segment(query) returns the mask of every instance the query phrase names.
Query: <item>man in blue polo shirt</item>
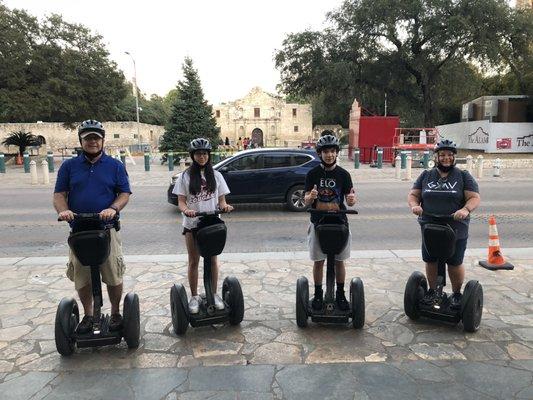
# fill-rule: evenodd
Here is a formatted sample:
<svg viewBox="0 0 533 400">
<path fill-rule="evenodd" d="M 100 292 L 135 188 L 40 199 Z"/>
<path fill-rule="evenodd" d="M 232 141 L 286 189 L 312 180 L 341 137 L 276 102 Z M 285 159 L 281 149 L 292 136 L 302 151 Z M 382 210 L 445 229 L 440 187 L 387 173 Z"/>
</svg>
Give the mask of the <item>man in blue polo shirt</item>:
<svg viewBox="0 0 533 400">
<path fill-rule="evenodd" d="M 54 192 L 53 203 L 59 218 L 64 221 L 73 222 L 75 213 L 99 213 L 102 220 L 109 222 L 118 220 L 118 215 L 128 202 L 131 192 L 126 171 L 122 163 L 105 154 L 103 150 L 104 146 L 105 132 L 102 124 L 95 120 L 86 120 L 79 126 L 78 135 L 83 151 L 79 156 L 66 161 L 61 166 L 58 172 L 56 184 Z M 123 289 L 122 278 L 125 268 L 122 252 L 120 235 L 115 228 L 110 228 L 111 248 L 109 259 L 101 266 L 102 281 L 106 283 L 111 305 L 110 330 L 117 330 L 121 329 L 122 319 L 119 309 Z M 86 333 L 92 330 L 93 322 L 92 316 L 93 312 L 90 267 L 81 265 L 74 254 L 70 250 L 67 277 L 74 282 L 84 309 L 84 317 L 77 327 L 78 333 Z"/>
</svg>

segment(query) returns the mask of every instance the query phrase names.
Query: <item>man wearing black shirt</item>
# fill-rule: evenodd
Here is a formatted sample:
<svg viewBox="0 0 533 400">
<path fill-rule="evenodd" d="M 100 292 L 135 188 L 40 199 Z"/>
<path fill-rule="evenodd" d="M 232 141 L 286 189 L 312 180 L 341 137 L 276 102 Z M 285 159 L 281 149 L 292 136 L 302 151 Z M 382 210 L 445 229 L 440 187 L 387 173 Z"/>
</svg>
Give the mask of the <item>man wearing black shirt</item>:
<svg viewBox="0 0 533 400">
<path fill-rule="evenodd" d="M 354 206 L 356 199 L 351 178 L 348 172 L 336 164 L 339 148 L 338 139 L 332 135 L 325 135 L 320 138 L 315 146 L 321 160 L 321 164 L 309 171 L 306 177 L 305 188 L 306 192 L 304 198 L 306 205 L 318 210 L 346 210 L 345 201 L 348 206 Z M 314 226 L 321 217 L 311 213 L 311 223 L 308 230 L 308 243 L 311 261 L 314 261 L 313 274 L 315 285 L 315 291 L 312 303 L 313 309 L 321 309 L 323 304 L 323 293 L 322 286 L 324 261 L 327 256 L 322 252 L 316 236 Z M 342 311 L 350 308 L 344 292 L 345 266 L 344 261 L 350 257 L 351 232 L 345 247 L 336 257 L 335 269 L 337 289 L 336 294 L 336 303 Z M 348 224 L 346 217 L 344 216 L 346 224 Z"/>
</svg>

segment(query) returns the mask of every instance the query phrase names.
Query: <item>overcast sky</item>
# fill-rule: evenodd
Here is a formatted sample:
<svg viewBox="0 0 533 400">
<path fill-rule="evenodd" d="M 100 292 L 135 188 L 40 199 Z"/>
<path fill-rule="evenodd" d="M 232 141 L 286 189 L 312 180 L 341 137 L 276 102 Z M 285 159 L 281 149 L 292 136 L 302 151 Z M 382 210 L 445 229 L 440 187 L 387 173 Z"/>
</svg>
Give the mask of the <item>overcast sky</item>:
<svg viewBox="0 0 533 400">
<path fill-rule="evenodd" d="M 279 73 L 274 66 L 273 57 L 275 49 L 280 49 L 282 41 L 287 33 L 323 28 L 327 12 L 339 7 L 343 0 L 212 0 L 136 1 L 100 0 L 85 1 L 73 0 L 4 0 L 4 4 L 10 8 L 21 8 L 40 18 L 51 13 L 61 14 L 67 21 L 80 23 L 101 34 L 112 58 L 129 80 L 133 75 L 133 62 L 123 51 L 128 51 L 134 56 L 137 67 L 137 77 L 140 90 L 147 95 L 154 93 L 164 96 L 181 78 L 181 65 L 185 56 L 190 56 L 199 72 L 206 98 L 212 104 L 242 98 L 253 86 L 259 86 L 272 93 L 279 82 Z"/>
</svg>

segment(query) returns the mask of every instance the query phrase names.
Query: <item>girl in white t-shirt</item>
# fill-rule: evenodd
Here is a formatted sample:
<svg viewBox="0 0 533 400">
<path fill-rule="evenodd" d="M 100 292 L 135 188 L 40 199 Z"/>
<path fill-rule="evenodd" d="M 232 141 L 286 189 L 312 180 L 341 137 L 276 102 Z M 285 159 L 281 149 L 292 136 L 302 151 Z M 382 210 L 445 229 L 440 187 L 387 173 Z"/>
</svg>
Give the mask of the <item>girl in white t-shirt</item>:
<svg viewBox="0 0 533 400">
<path fill-rule="evenodd" d="M 225 197 L 230 191 L 222 175 L 213 169 L 210 160 L 210 153 L 212 148 L 208 140 L 201 138 L 191 140 L 189 152 L 193 161 L 192 165 L 178 177 L 173 191 L 178 197 L 178 206 L 183 215 L 183 234 L 185 238 L 188 255 L 188 279 L 192 297 L 189 303 L 189 309 L 192 314 L 198 313 L 200 299 L 197 292 L 198 280 L 199 253 L 194 236 L 200 219 L 195 216 L 197 212 L 213 211 L 219 209 L 229 213 L 234 208 L 226 202 Z M 217 293 L 218 269 L 217 256 L 212 256 L 212 284 L 216 309 L 224 309 L 224 303 Z"/>
</svg>

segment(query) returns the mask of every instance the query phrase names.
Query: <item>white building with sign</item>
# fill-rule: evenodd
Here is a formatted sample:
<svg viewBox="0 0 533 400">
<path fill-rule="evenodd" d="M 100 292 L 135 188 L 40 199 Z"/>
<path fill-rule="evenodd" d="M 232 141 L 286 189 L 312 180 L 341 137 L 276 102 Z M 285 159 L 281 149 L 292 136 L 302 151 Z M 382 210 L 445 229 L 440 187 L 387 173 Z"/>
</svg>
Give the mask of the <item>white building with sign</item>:
<svg viewBox="0 0 533 400">
<path fill-rule="evenodd" d="M 453 140 L 462 149 L 484 150 L 489 153 L 518 153 L 533 152 L 533 122 L 502 123 L 490 122 L 487 120 L 481 120 L 437 126 L 440 137 Z"/>
</svg>

